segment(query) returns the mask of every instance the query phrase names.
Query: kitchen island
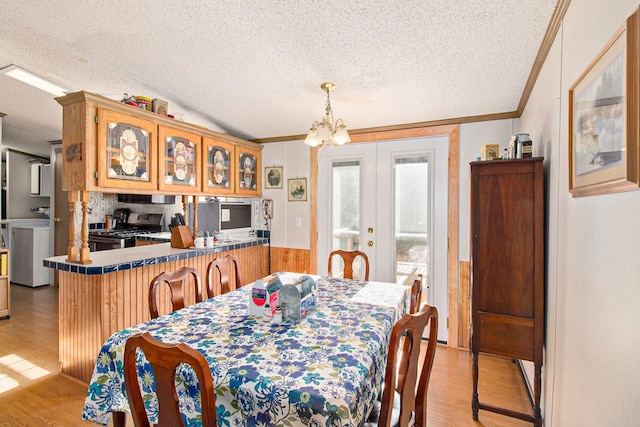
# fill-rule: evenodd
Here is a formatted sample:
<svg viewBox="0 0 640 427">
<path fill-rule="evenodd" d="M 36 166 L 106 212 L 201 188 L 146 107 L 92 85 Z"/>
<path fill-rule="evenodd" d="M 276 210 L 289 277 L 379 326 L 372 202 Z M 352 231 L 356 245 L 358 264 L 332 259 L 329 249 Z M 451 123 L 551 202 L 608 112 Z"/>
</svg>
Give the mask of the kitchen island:
<svg viewBox="0 0 640 427">
<path fill-rule="evenodd" d="M 169 243 L 165 243 L 94 252 L 91 264 L 77 264 L 66 261 L 66 255 L 44 259 L 44 266 L 57 270 L 59 275 L 59 356 L 63 373 L 87 383 L 89 382 L 98 352 L 106 339 L 117 331 L 149 320 L 148 289 L 153 278 L 164 271 L 174 271 L 184 266 L 197 268 L 202 279 L 202 286 L 206 287 L 206 267 L 213 259 L 233 254 L 239 260 L 243 286 L 267 275 L 267 238 L 256 238 L 250 240 L 229 242 L 211 247 L 196 249 L 182 249 L 172 248 Z M 167 291 L 160 299 L 160 305 L 169 304 L 170 299 Z M 186 304 L 195 303 L 188 298 L 191 294 L 187 289 Z"/>
</svg>

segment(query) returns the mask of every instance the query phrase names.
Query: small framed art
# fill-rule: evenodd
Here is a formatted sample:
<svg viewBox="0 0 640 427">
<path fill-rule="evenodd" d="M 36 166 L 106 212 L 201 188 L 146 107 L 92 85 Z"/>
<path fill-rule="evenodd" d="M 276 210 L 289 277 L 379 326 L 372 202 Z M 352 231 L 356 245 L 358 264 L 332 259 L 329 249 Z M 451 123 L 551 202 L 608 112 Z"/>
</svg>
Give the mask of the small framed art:
<svg viewBox="0 0 640 427">
<path fill-rule="evenodd" d="M 283 188 L 283 166 L 274 166 L 272 167 L 265 167 L 265 189 L 279 189 Z"/>
<path fill-rule="evenodd" d="M 288 179 L 288 201 L 307 201 L 307 178 L 296 178 L 294 179 Z"/>
</svg>

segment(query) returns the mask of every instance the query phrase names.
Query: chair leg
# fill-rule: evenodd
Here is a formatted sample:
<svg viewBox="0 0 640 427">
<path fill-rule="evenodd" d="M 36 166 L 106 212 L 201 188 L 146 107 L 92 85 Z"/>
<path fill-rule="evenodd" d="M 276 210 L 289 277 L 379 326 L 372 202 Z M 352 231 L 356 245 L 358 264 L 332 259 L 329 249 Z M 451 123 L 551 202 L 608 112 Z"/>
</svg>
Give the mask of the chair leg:
<svg viewBox="0 0 640 427">
<path fill-rule="evenodd" d="M 113 425 L 115 427 L 126 427 L 126 416 L 125 412 L 117 411 L 112 413 L 112 417 Z"/>
</svg>

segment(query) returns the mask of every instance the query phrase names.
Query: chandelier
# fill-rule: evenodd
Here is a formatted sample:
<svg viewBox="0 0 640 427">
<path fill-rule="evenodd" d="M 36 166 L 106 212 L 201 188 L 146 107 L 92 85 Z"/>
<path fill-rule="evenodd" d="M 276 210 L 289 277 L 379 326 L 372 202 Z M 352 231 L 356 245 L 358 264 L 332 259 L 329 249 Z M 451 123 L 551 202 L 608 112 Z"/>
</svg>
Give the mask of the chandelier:
<svg viewBox="0 0 640 427">
<path fill-rule="evenodd" d="M 329 93 L 334 90 L 336 86 L 332 83 L 326 82 L 320 86 L 327 94 L 327 99 L 325 105 L 325 114 L 320 122 L 314 121 L 305 140 L 305 144 L 311 147 L 323 147 L 327 145 L 342 145 L 351 141 L 343 120 L 341 119 L 336 120 L 333 126 L 333 112 L 331 106 Z"/>
</svg>

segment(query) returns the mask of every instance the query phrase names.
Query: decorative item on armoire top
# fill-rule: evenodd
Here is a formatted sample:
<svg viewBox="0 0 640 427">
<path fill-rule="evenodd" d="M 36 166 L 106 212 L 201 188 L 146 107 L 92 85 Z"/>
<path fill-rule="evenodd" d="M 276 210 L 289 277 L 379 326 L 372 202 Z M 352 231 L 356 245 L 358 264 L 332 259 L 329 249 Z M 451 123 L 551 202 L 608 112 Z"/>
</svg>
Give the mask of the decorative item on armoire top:
<svg viewBox="0 0 640 427">
<path fill-rule="evenodd" d="M 481 147 L 481 160 L 485 161 L 486 160 L 493 160 L 499 157 L 499 144 L 486 144 Z"/>
</svg>

